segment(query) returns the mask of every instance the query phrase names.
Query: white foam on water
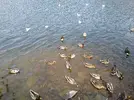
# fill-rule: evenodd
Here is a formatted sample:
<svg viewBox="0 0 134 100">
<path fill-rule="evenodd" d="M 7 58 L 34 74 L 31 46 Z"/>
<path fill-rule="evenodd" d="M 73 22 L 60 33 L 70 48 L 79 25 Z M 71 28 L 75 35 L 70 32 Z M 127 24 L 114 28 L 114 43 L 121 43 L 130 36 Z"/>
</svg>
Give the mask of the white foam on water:
<svg viewBox="0 0 134 100">
<path fill-rule="evenodd" d="M 26 32 L 27 32 L 32 28 L 26 28 Z"/>
<path fill-rule="evenodd" d="M 90 5 L 86 3 L 86 6 Z"/>
<path fill-rule="evenodd" d="M 45 27 L 46 28 L 48 28 L 47 24 Z"/>
<path fill-rule="evenodd" d="M 81 16 L 78 12 L 77 15 L 78 17 Z"/>
<path fill-rule="evenodd" d="M 58 4 L 59 7 L 62 5 Z"/>
<path fill-rule="evenodd" d="M 79 19 L 78 23 L 81 24 L 82 23 Z"/>
<path fill-rule="evenodd" d="M 102 5 L 102 9 L 105 8 L 105 5 Z"/>
</svg>

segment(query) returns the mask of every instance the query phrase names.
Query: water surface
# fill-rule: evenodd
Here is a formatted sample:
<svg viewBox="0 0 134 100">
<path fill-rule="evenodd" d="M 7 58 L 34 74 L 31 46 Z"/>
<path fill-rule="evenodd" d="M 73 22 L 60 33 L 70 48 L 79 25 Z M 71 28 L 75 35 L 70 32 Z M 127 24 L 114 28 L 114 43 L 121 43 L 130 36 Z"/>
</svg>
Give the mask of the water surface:
<svg viewBox="0 0 134 100">
<path fill-rule="evenodd" d="M 57 0 L 31 0 L 1 0 L 0 5 L 0 65 L 0 75 L 1 77 L 7 74 L 8 72 L 7 68 L 16 65 L 21 71 L 21 73 L 17 75 L 10 75 L 3 79 L 2 80 L 6 83 L 8 79 L 9 87 L 9 92 L 4 94 L 3 100 L 12 100 L 13 97 L 12 94 L 14 91 L 16 100 L 30 100 L 29 89 L 33 88 L 32 89 L 40 93 L 43 98 L 49 100 L 59 100 L 62 98 L 59 95 L 61 92 L 67 89 L 71 89 L 80 90 L 79 94 L 73 99 L 83 98 L 82 94 L 90 92 L 99 92 L 90 84 L 89 79 L 90 79 L 89 72 L 96 72 L 102 75 L 106 81 L 113 83 L 115 89 L 114 94 L 112 100 L 114 100 L 118 93 L 125 90 L 129 95 L 134 95 L 134 80 L 133 82 L 134 74 L 133 76 L 134 68 L 134 33 L 130 33 L 130 28 L 134 27 L 134 0 L 115 0 L 117 1 L 111 0 L 61 0 L 63 1 Z M 59 52 L 67 54 L 72 53 L 76 53 L 76 58 L 70 62 L 73 66 L 73 70 L 71 74 L 65 69 L 65 61 L 59 58 L 58 54 Z M 95 64 L 99 70 L 86 70 L 82 64 L 84 60 L 81 56 L 84 52 L 90 53 L 94 55 L 94 59 L 88 62 Z M 124 73 L 125 77 L 123 81 L 120 82 L 116 77 L 110 77 L 108 72 L 104 72 L 103 69 L 109 69 L 114 65 L 112 64 L 116 64 L 120 70 Z M 69 85 L 65 80 L 63 75 L 69 75 L 75 79 L 80 84 L 80 88 L 73 86 Z M 53 67 L 49 67 L 39 61 L 44 59 L 51 60 L 56 60 L 57 64 Z M 77 43 L 81 42 L 81 43 L 85 42 L 81 34 L 85 32 L 87 33 L 87 37 L 85 43 L 85 48 L 83 49 L 77 47 Z M 104 58 L 110 58 L 110 65 L 107 67 L 99 63 L 99 59 L 103 59 Z M 128 46 L 131 52 L 131 56 L 126 59 L 124 53 L 124 49 Z M 64 45 L 68 46 L 67 52 L 58 50 L 57 47 L 60 45 Z M 60 42 L 60 38 L 63 34 L 65 37 L 65 42 L 63 43 Z M 104 92 L 103 95 L 107 96 Z"/>
</svg>

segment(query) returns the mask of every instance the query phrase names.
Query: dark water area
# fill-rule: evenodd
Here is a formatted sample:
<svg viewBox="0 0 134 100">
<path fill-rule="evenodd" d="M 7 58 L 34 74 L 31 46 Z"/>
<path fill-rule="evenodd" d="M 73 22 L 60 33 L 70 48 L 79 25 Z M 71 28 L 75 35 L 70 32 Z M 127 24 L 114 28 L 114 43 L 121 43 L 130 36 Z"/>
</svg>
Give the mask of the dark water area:
<svg viewBox="0 0 134 100">
<path fill-rule="evenodd" d="M 134 27 L 134 0 L 67 0 L 5 0 L 1 0 L 0 3 L 0 77 L 4 77 L 4 79 L 1 78 L 0 82 L 0 86 L 3 90 L 3 95 L 2 100 L 31 100 L 29 93 L 29 89 L 32 89 L 38 92 L 43 98 L 43 100 L 62 100 L 60 93 L 61 94 L 67 90 L 79 90 L 78 94 L 72 100 L 78 100 L 79 96 L 83 100 L 87 100 L 87 94 L 92 93 L 100 93 L 107 97 L 107 91 L 99 91 L 92 86 L 89 81 L 91 77 L 89 74 L 91 72 L 95 72 L 99 74 L 108 82 L 112 82 L 114 87 L 113 97 L 108 100 L 116 100 L 118 93 L 122 91 L 126 91 L 130 95 L 134 95 L 134 59 L 134 33 L 130 32 L 130 29 Z M 65 66 L 65 60 L 61 59 L 58 54 L 58 52 L 68 54 L 72 53 L 76 54 L 76 58 L 71 60 L 71 64 L 73 68 L 71 73 L 69 73 Z M 120 81 L 115 77 L 111 77 L 107 71 L 103 71 L 106 69 L 110 69 L 115 63 L 118 68 L 124 75 L 124 79 Z M 94 56 L 92 60 L 88 60 L 87 62 L 92 63 L 96 65 L 97 69 L 93 70 L 85 68 L 82 64 L 85 61 L 82 56 L 85 53 L 90 53 Z M 64 76 L 67 75 L 75 79 L 80 86 L 79 87 L 73 86 L 66 82 Z M 16 65 L 20 70 L 20 74 L 14 75 L 8 75 L 8 68 L 13 66 Z M 50 60 L 54 60 L 57 62 L 55 66 L 48 66 L 41 61 L 45 59 Z M 108 67 L 107 67 L 99 63 L 99 59 L 105 59 L 109 57 L 110 63 Z M 131 53 L 130 58 L 125 58 L 124 51 L 127 46 Z M 63 51 L 56 48 L 61 45 L 68 46 L 68 51 Z M 77 47 L 77 43 L 82 43 L 86 43 L 84 49 Z M 64 44 L 60 42 L 60 38 L 63 34 L 65 38 Z M 87 34 L 86 40 L 83 39 L 82 35 L 85 31 Z M 8 87 L 8 91 L 6 87 Z"/>
</svg>

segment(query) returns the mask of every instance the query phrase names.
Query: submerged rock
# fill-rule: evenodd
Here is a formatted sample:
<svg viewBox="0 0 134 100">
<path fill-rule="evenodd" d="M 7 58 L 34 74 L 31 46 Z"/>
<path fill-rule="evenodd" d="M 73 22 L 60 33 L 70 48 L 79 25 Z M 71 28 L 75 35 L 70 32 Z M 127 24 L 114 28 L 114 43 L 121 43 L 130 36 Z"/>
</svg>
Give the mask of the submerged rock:
<svg viewBox="0 0 134 100">
<path fill-rule="evenodd" d="M 6 87 L 4 85 L 0 84 L 0 95 L 7 92 L 6 89 Z"/>
<path fill-rule="evenodd" d="M 68 100 L 72 98 L 76 95 L 78 91 L 72 90 L 70 91 L 68 91 L 63 98 L 65 99 L 63 100 Z"/>
<path fill-rule="evenodd" d="M 88 100 L 107 100 L 107 97 L 106 97 L 101 94 L 92 92 L 87 92 L 89 93 L 86 93 L 87 98 L 88 96 Z"/>
<path fill-rule="evenodd" d="M 37 81 L 37 77 L 35 76 L 31 77 L 29 77 L 26 83 L 27 83 L 28 87 L 32 87 Z"/>
</svg>

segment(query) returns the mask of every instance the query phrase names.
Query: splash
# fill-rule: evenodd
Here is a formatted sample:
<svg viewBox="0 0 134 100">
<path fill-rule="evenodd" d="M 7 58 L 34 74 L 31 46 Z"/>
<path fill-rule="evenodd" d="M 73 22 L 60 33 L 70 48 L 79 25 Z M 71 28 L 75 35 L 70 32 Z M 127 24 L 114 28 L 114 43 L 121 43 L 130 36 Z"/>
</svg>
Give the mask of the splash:
<svg viewBox="0 0 134 100">
<path fill-rule="evenodd" d="M 81 16 L 78 12 L 77 15 L 78 17 Z"/>
<path fill-rule="evenodd" d="M 27 32 L 32 28 L 26 28 L 26 32 Z"/>
<path fill-rule="evenodd" d="M 58 4 L 59 7 L 62 5 Z"/>
<path fill-rule="evenodd" d="M 105 5 L 102 5 L 102 9 L 105 8 Z"/>
<path fill-rule="evenodd" d="M 81 24 L 82 23 L 79 19 L 78 23 Z"/>
<path fill-rule="evenodd" d="M 86 4 L 87 7 L 89 4 Z"/>
<path fill-rule="evenodd" d="M 47 24 L 45 27 L 46 28 L 48 28 Z"/>
</svg>

